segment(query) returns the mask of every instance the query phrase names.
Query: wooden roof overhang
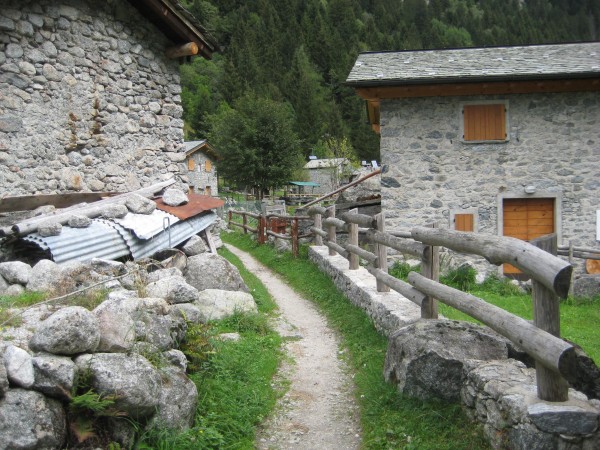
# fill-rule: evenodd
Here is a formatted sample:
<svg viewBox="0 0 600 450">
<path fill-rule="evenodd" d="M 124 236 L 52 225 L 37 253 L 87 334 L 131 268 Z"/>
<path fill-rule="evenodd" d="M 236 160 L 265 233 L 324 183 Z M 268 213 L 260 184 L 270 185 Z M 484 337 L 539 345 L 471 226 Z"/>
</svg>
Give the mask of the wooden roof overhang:
<svg viewBox="0 0 600 450">
<path fill-rule="evenodd" d="M 177 46 L 167 50 L 167 55 L 172 58 L 187 56 L 192 56 L 198 54 L 208 59 L 212 57 L 213 52 L 220 51 L 215 39 L 198 23 L 197 19 L 176 0 L 127 0 L 134 6 L 168 38 Z"/>
<path fill-rule="evenodd" d="M 200 151 L 211 158 L 216 161 L 223 159 L 212 146 L 206 141 L 205 141 L 186 151 L 186 158 L 199 151 Z"/>
<path fill-rule="evenodd" d="M 426 97 L 464 96 L 479 95 L 492 95 L 538 93 L 548 93 L 590 91 L 600 91 L 600 76 L 596 74 L 589 77 L 575 78 L 506 80 L 488 81 L 481 80 L 477 81 L 463 82 L 459 80 L 435 83 L 392 83 L 387 84 L 367 83 L 348 83 L 356 92 L 359 96 L 366 100 L 368 117 L 372 128 L 376 133 L 380 133 L 380 100 L 385 99 L 392 99 Z"/>
</svg>

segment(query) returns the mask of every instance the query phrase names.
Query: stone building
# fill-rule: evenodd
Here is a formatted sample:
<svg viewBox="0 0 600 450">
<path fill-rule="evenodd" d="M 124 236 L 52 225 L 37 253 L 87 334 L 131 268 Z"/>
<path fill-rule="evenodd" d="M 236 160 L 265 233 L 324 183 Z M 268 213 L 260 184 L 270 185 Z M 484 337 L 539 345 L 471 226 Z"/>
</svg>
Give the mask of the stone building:
<svg viewBox="0 0 600 450">
<path fill-rule="evenodd" d="M 336 190 L 340 185 L 348 183 L 349 179 L 352 174 L 352 169 L 350 161 L 345 158 L 332 158 L 330 159 L 315 159 L 311 160 L 305 164 L 304 168 L 308 173 L 311 182 L 318 184 L 320 186 L 315 186 L 311 193 L 318 194 L 325 194 Z"/>
<path fill-rule="evenodd" d="M 198 141 L 191 141 L 185 142 L 187 176 L 189 189 L 197 193 L 212 196 L 218 196 L 218 181 L 215 163 L 219 158 L 219 156 L 206 140 L 200 140 Z"/>
<path fill-rule="evenodd" d="M 402 229 L 435 221 L 447 228 L 528 239 L 553 232 L 557 232 L 559 244 L 599 248 L 597 232 L 600 203 L 600 42 L 553 45 L 368 53 L 360 54 L 347 80 L 367 102 L 370 119 L 375 131 L 381 134 L 382 186 L 382 204 L 388 229 Z M 515 268 L 505 267 L 506 274 Z"/>
<path fill-rule="evenodd" d="M 196 53 L 207 58 L 217 49 L 215 42 L 176 0 L 0 0 L 0 191 L 11 196 L 79 191 L 129 191 L 184 172 L 183 127 L 178 57 Z"/>
</svg>

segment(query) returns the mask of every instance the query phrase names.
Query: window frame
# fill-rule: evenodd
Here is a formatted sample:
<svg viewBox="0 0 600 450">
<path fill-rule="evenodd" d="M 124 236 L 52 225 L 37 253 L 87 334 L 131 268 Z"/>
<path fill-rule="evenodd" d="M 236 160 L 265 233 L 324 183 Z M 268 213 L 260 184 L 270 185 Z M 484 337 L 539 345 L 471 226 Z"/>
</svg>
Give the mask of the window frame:
<svg viewBox="0 0 600 450">
<path fill-rule="evenodd" d="M 459 114 L 460 120 L 460 130 L 461 142 L 465 144 L 500 143 L 505 143 L 510 141 L 510 112 L 508 100 L 497 99 L 495 100 L 478 100 L 462 102 L 460 104 Z M 504 117 L 505 137 L 504 139 L 474 140 L 465 140 L 465 116 L 464 112 L 465 106 L 486 106 L 489 105 L 504 105 Z"/>
<path fill-rule="evenodd" d="M 450 211 L 450 229 L 457 231 L 477 233 L 478 231 L 479 221 L 478 212 L 478 208 L 469 208 L 465 209 L 456 209 Z M 462 214 L 469 215 L 473 215 L 473 231 L 456 230 L 456 215 L 460 215 Z"/>
</svg>

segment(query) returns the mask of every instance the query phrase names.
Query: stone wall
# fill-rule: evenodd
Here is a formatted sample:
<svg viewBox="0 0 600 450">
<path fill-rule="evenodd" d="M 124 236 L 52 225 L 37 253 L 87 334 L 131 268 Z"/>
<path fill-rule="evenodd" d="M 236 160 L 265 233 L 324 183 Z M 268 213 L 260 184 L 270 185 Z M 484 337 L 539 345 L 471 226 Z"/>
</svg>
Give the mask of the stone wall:
<svg viewBox="0 0 600 450">
<path fill-rule="evenodd" d="M 173 44 L 127 1 L 108 0 L 99 2 L 90 0 L 4 0 L 0 9 L 0 189 L 13 195 L 75 191 L 129 191 L 172 176 L 180 171 L 186 154 L 178 152 L 184 139 L 178 63 L 165 57 L 165 49 Z"/>
<path fill-rule="evenodd" d="M 596 246 L 596 210 L 600 209 L 600 199 L 597 194 L 600 184 L 600 127 L 600 94 L 593 93 L 531 94 L 490 97 L 479 96 L 383 100 L 381 106 L 381 154 L 384 171 L 382 178 L 382 207 L 385 213 L 388 229 L 409 227 L 437 220 L 444 227 L 451 227 L 452 213 L 475 212 L 478 232 L 496 235 L 500 233 L 498 222 L 503 198 L 552 197 L 556 199 L 556 230 L 559 235 L 559 245 L 570 240 L 577 246 Z M 461 139 L 462 102 L 485 101 L 492 99 L 507 101 L 509 118 L 508 143 L 465 144 Z M 525 194 L 524 186 L 535 186 L 535 194 Z"/>
<path fill-rule="evenodd" d="M 190 165 L 188 161 L 187 180 L 188 185 L 194 189 L 196 193 L 207 195 L 218 196 L 218 183 L 215 165 L 213 160 L 211 159 L 201 151 L 197 151 L 188 156 L 188 160 L 191 159 L 194 161 L 193 166 L 193 170 L 190 170 Z M 210 169 L 206 171 L 206 162 L 209 161 Z"/>
</svg>

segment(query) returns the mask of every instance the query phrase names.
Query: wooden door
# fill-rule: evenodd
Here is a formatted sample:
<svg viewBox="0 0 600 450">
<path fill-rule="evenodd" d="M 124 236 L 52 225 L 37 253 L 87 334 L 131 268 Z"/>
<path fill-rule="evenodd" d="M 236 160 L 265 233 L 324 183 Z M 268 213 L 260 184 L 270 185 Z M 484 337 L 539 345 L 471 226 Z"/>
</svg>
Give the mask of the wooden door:
<svg viewBox="0 0 600 450">
<path fill-rule="evenodd" d="M 517 238 L 528 241 L 555 231 L 554 202 L 555 198 L 522 198 L 520 199 L 504 199 L 503 204 L 503 235 Z M 505 263 L 503 269 L 504 274 L 509 276 L 521 274 L 520 270 L 513 266 Z"/>
</svg>

